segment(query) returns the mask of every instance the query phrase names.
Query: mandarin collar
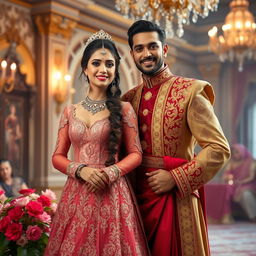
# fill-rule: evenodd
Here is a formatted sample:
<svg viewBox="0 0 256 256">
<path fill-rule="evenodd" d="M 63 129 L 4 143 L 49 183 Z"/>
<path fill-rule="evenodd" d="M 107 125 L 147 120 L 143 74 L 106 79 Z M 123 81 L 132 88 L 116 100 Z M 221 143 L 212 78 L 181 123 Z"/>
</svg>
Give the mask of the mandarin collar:
<svg viewBox="0 0 256 256">
<path fill-rule="evenodd" d="M 142 77 L 144 86 L 148 88 L 151 88 L 155 86 L 163 83 L 169 79 L 173 75 L 170 70 L 168 66 L 168 65 L 165 64 L 163 68 L 153 76 L 147 76 L 143 74 Z"/>
</svg>

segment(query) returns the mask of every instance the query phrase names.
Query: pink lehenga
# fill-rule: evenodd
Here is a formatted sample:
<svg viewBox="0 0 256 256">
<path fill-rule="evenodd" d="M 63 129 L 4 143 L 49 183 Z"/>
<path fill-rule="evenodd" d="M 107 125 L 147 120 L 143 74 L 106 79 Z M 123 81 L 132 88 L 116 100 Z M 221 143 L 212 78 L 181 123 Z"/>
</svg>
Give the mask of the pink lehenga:
<svg viewBox="0 0 256 256">
<path fill-rule="evenodd" d="M 130 104 L 128 103 L 123 103 L 122 116 L 123 116 L 122 127 L 122 139 L 126 148 L 127 156 L 119 162 L 117 157 L 117 161 L 115 165 L 107 167 L 104 164 L 108 156 L 107 148 L 110 125 L 108 118 L 103 119 L 96 122 L 91 127 L 87 127 L 75 114 L 75 106 L 73 105 L 66 107 L 61 117 L 56 149 L 53 155 L 53 164 L 55 168 L 68 175 L 67 181 L 64 187 L 62 195 L 52 225 L 49 241 L 44 255 L 73 256 L 87 255 L 90 256 L 130 256 L 149 255 L 142 226 L 136 209 L 136 205 L 124 175 L 131 171 L 141 163 L 141 151 L 139 141 L 136 116 Z M 80 164 L 85 164 L 91 167 L 102 168 L 109 176 L 110 183 L 105 190 L 96 192 L 88 192 L 86 184 L 75 177 L 75 171 Z M 74 161 L 71 161 L 66 157 L 71 144 L 74 150 Z"/>
</svg>

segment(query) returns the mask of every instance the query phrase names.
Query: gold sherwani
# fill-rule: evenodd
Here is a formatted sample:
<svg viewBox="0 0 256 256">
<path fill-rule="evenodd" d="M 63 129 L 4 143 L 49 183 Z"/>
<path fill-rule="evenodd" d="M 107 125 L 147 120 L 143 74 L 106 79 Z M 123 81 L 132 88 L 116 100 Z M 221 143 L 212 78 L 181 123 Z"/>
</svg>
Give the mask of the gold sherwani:
<svg viewBox="0 0 256 256">
<path fill-rule="evenodd" d="M 211 85 L 207 82 L 199 80 L 174 76 L 169 70 L 166 65 L 162 71 L 152 78 L 143 77 L 143 83 L 129 91 L 123 96 L 123 100 L 131 102 L 138 116 L 141 142 L 144 156 L 162 157 L 167 156 L 185 159 L 189 162 L 179 167 L 172 169 L 171 173 L 177 185 L 175 202 L 178 215 L 178 223 L 180 235 L 180 243 L 183 256 L 197 256 L 210 255 L 205 219 L 201 203 L 203 194 L 197 191 L 205 184 L 217 173 L 230 157 L 230 149 L 217 118 L 214 113 L 212 105 L 214 101 L 214 93 Z M 194 149 L 197 142 L 202 149 L 199 154 L 195 156 Z"/>
</svg>

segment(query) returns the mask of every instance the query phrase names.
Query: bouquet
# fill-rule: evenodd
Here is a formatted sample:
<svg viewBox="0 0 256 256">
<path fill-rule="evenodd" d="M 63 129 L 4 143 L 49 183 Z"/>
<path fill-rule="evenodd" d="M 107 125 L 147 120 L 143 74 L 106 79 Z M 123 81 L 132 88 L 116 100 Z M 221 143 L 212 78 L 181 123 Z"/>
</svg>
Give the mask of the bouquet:
<svg viewBox="0 0 256 256">
<path fill-rule="evenodd" d="M 35 193 L 35 189 L 23 189 L 18 192 L 22 195 L 17 198 L 9 198 L 5 200 L 2 199 L 4 192 L 0 189 L 0 256 L 10 255 L 25 256 L 36 256 L 43 255 L 44 250 L 48 242 L 51 221 L 57 207 L 56 200 L 56 196 L 54 192 L 48 189 L 41 192 L 41 195 Z"/>
</svg>

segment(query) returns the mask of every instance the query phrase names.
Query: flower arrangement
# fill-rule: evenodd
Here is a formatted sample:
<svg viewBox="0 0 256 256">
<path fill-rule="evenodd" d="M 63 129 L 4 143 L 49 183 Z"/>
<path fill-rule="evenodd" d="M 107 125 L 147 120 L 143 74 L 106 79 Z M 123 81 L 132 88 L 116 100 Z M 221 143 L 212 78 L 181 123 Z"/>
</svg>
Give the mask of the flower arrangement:
<svg viewBox="0 0 256 256">
<path fill-rule="evenodd" d="M 17 198 L 9 198 L 3 201 L 4 193 L 1 189 L 0 192 L 0 256 L 9 255 L 25 256 L 27 255 L 32 256 L 43 255 L 43 253 L 48 241 L 51 221 L 57 207 L 56 200 L 56 196 L 54 192 L 48 189 L 42 191 L 41 195 L 35 193 L 35 189 L 23 189 L 18 192 L 22 195 Z"/>
</svg>

